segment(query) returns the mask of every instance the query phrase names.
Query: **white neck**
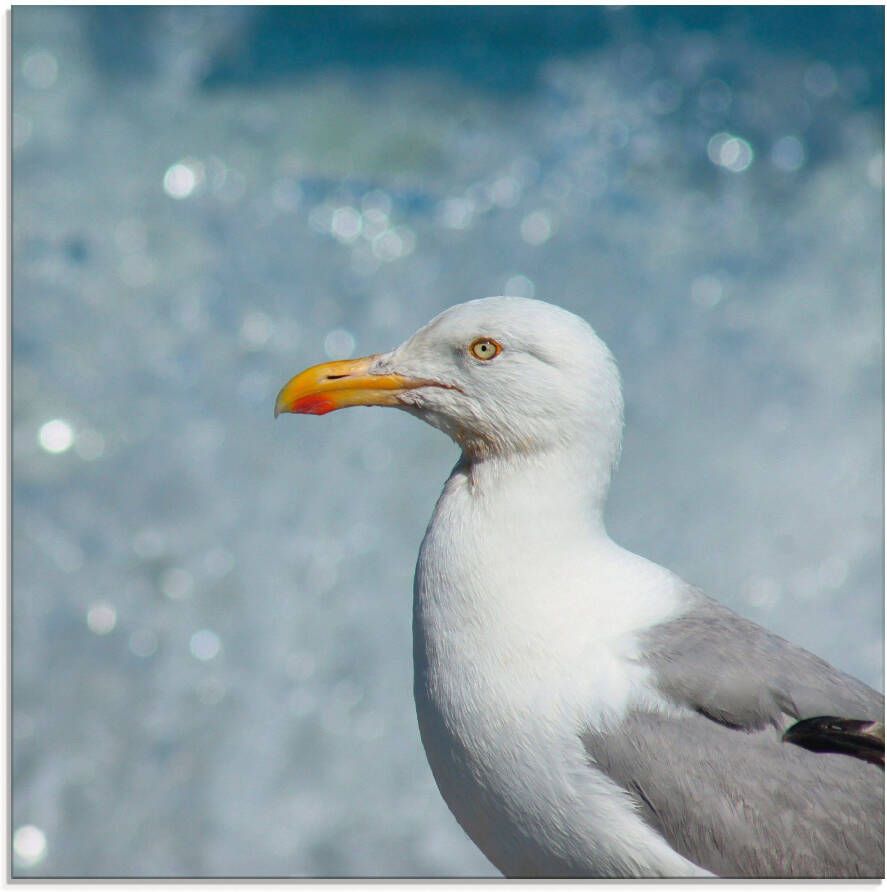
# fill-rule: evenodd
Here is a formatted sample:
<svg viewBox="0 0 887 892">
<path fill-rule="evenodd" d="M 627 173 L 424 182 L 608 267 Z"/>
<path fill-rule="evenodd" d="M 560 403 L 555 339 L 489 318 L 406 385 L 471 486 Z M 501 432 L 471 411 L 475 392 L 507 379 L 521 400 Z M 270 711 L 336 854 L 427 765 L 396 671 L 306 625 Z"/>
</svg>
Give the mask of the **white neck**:
<svg viewBox="0 0 887 892">
<path fill-rule="evenodd" d="M 560 447 L 545 450 L 505 455 L 494 454 L 476 458 L 463 453 L 449 480 L 463 475 L 474 497 L 483 501 L 490 500 L 493 512 L 498 503 L 498 513 L 520 511 L 524 519 L 531 524 L 537 519 L 557 524 L 558 519 L 568 519 L 573 525 L 581 518 L 586 525 L 586 533 L 606 536 L 603 517 L 611 476 L 610 461 L 596 457 L 589 449 Z"/>
<path fill-rule="evenodd" d="M 438 501 L 421 548 L 416 572 L 415 603 L 421 626 L 431 622 L 443 636 L 478 634 L 478 646 L 511 648 L 531 637 L 540 651 L 562 648 L 567 640 L 583 650 L 591 641 L 617 637 L 662 619 L 676 607 L 676 578 L 667 570 L 619 547 L 607 536 L 603 515 L 611 467 L 595 461 L 587 450 L 564 449 L 470 460 L 463 456 L 453 470 Z M 563 627 L 572 621 L 580 624 L 574 632 Z"/>
</svg>

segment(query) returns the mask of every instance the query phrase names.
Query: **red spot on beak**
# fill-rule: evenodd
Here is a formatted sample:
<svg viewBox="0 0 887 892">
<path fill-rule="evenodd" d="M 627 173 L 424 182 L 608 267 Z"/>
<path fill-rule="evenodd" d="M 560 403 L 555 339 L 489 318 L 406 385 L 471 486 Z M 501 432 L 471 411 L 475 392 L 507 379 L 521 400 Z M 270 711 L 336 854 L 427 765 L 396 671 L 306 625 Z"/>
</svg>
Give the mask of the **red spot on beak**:
<svg viewBox="0 0 887 892">
<path fill-rule="evenodd" d="M 326 396 L 319 394 L 311 394 L 300 398 L 294 403 L 292 411 L 295 413 L 304 414 L 323 415 L 337 408 L 334 402 Z"/>
</svg>

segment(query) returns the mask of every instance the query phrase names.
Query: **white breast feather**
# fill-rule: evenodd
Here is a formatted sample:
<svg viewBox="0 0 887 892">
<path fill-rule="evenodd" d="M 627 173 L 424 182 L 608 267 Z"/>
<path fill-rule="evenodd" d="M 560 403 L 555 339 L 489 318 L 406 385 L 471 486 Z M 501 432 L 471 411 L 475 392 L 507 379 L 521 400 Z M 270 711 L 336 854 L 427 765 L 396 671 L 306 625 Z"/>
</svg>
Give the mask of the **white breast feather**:
<svg viewBox="0 0 887 892">
<path fill-rule="evenodd" d="M 423 542 L 416 573 L 415 612 L 417 710 L 425 748 L 441 792 L 465 830 L 505 875 L 687 876 L 706 873 L 678 854 L 641 819 L 628 795 L 589 762 L 579 739 L 583 729 L 611 726 L 633 705 L 670 708 L 649 685 L 645 668 L 636 660 L 637 631 L 679 610 L 678 587 L 668 571 L 620 549 L 594 523 L 575 525 L 582 512 L 545 510 L 546 494 L 531 486 L 497 487 L 493 496 L 467 471 L 457 469 L 448 481 Z M 527 523 L 527 517 L 545 518 L 537 524 Z M 559 524 L 557 517 L 571 517 L 570 524 Z"/>
</svg>

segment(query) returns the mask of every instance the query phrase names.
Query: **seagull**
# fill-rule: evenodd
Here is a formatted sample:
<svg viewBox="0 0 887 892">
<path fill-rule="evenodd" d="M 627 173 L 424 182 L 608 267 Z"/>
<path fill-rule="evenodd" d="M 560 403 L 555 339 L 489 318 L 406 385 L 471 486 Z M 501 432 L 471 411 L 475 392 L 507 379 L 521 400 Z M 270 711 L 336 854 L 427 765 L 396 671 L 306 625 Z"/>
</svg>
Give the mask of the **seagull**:
<svg viewBox="0 0 887 892">
<path fill-rule="evenodd" d="M 391 352 L 317 365 L 290 379 L 277 396 L 275 413 L 324 414 L 347 406 L 387 406 L 402 409 L 448 434 L 462 449 L 425 532 L 415 571 L 413 617 L 414 694 L 421 739 L 438 788 L 459 824 L 495 867 L 508 877 L 884 877 L 883 695 L 706 596 L 670 571 L 619 546 L 607 535 L 603 517 L 607 490 L 622 447 L 623 403 L 619 373 L 609 349 L 585 320 L 553 304 L 516 297 L 491 297 L 456 305 L 436 317 Z"/>
</svg>

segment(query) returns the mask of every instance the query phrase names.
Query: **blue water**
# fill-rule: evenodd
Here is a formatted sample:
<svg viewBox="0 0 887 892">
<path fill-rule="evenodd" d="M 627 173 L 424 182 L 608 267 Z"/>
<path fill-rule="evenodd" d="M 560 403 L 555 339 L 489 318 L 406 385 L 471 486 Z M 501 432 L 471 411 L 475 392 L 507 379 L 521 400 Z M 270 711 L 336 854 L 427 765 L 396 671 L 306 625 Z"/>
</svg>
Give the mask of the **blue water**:
<svg viewBox="0 0 887 892">
<path fill-rule="evenodd" d="M 883 687 L 883 10 L 879 8 L 94 8 L 17 8 L 13 11 L 13 745 L 15 870 L 19 876 L 490 875 L 494 871 L 461 832 L 438 795 L 419 744 L 411 700 L 410 598 L 413 561 L 432 506 L 457 450 L 438 433 L 401 414 L 376 410 L 272 421 L 277 387 L 308 363 L 391 348 L 439 310 L 463 299 L 507 292 L 553 300 L 585 316 L 608 342 L 622 367 L 627 402 L 625 447 L 608 514 L 613 537 L 875 686 Z"/>
</svg>

